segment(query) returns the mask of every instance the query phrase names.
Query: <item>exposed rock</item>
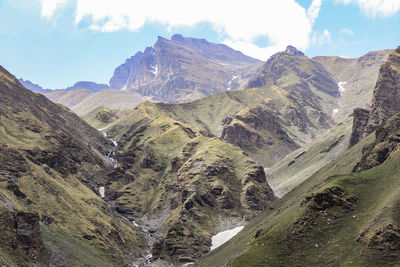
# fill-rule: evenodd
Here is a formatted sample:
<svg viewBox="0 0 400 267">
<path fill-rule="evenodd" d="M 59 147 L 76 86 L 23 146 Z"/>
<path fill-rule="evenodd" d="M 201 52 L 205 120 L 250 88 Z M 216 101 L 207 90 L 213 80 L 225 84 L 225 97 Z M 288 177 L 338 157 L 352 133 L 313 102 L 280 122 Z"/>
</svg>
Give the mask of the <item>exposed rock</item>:
<svg viewBox="0 0 400 267">
<path fill-rule="evenodd" d="M 125 63 L 116 68 L 112 77 L 110 80 L 110 87 L 113 88 L 118 89 L 122 89 L 126 84 L 130 76 L 134 74 L 134 73 L 138 67 L 143 57 L 143 53 L 141 52 L 137 52 L 136 54 L 128 59 L 126 59 Z"/>
<path fill-rule="evenodd" d="M 251 109 L 243 109 L 232 117 L 228 117 L 223 120 L 223 128 L 221 138 L 225 141 L 238 146 L 246 152 L 255 155 L 256 159 L 267 165 L 273 164 L 281 158 L 287 153 L 296 149 L 299 147 L 289 136 L 281 124 L 280 120 L 273 112 L 268 109 L 259 106 Z M 274 150 L 275 158 L 269 162 L 261 160 L 267 158 L 265 154 L 270 153 Z M 279 148 L 280 152 L 276 152 Z"/>
<path fill-rule="evenodd" d="M 390 54 L 386 62 L 380 67 L 379 74 L 373 94 L 373 98 L 371 104 L 371 108 L 368 115 L 368 119 L 364 118 L 368 113 L 364 110 L 358 109 L 355 113 L 352 137 L 354 136 L 354 138 L 350 144 L 351 146 L 358 142 L 360 138 L 364 137 L 375 131 L 378 127 L 382 125 L 389 119 L 400 111 L 400 47 L 399 47 Z M 366 121 L 369 122 L 365 125 Z"/>
<path fill-rule="evenodd" d="M 369 118 L 370 111 L 366 109 L 360 108 L 356 108 L 354 111 L 353 123 L 351 136 L 350 138 L 349 147 L 351 147 L 358 143 L 361 139 L 365 137 L 365 127 L 367 126 Z"/>
<path fill-rule="evenodd" d="M 288 91 L 293 86 L 292 82 L 297 84 L 297 81 L 290 81 L 288 85 L 288 80 L 281 78 L 287 77 L 291 74 L 293 74 L 304 79 L 308 86 L 312 86 L 321 91 L 336 97 L 340 96 L 337 86 L 337 84 L 328 71 L 320 64 L 311 60 L 304 56 L 304 54 L 292 46 L 288 46 L 286 51 L 277 53 L 270 57 L 263 67 L 261 71 L 256 78 L 249 81 L 248 88 L 259 87 L 270 85 L 275 85 L 285 87 Z"/>
<path fill-rule="evenodd" d="M 39 221 L 41 220 L 37 214 L 21 211 L 14 214 L 14 232 L 15 230 L 17 240 L 22 244 L 24 250 L 32 257 L 36 257 L 44 248 L 42 237 L 41 235 Z"/>
<path fill-rule="evenodd" d="M 387 61 L 381 66 L 378 79 L 374 90 L 369 121 L 366 131 L 370 133 L 376 129 L 380 125 L 400 111 L 400 47 L 398 47 L 389 57 Z"/>
<path fill-rule="evenodd" d="M 298 49 L 294 47 L 290 45 L 286 47 L 285 53 L 286 53 L 293 56 L 305 56 L 304 53 L 298 50 L 296 50 Z"/>
<path fill-rule="evenodd" d="M 357 197 L 353 196 L 351 197 L 347 197 L 343 190 L 337 186 L 332 187 L 328 188 L 321 192 L 316 193 L 305 197 L 305 199 L 302 203 L 302 205 L 307 205 L 313 210 L 322 211 L 333 207 L 338 206 L 342 207 L 347 210 L 352 210 L 354 205 L 357 201 Z"/>
<path fill-rule="evenodd" d="M 398 114 L 386 122 L 383 126 L 379 126 L 376 130 L 375 135 L 376 135 L 375 142 L 363 148 L 363 154 L 361 159 L 354 168 L 353 171 L 357 172 L 367 170 L 383 163 L 387 159 L 396 151 L 399 146 L 400 140 L 400 112 Z"/>
<path fill-rule="evenodd" d="M 139 52 L 134 56 L 126 60 L 127 61 L 116 69 L 113 76 L 110 81 L 111 87 L 135 92 L 163 102 L 184 102 L 220 92 L 226 91 L 228 87 L 232 90 L 237 89 L 241 86 L 235 80 L 246 79 L 246 74 L 240 75 L 259 61 L 249 57 L 224 45 L 210 43 L 203 39 L 189 38 L 178 35 L 174 35 L 170 41 L 159 36 L 155 45 L 151 47 L 147 47 L 143 53 Z"/>
<path fill-rule="evenodd" d="M 392 224 L 389 224 L 379 229 L 368 229 L 361 233 L 357 241 L 362 243 L 368 246 L 368 248 L 375 250 L 385 258 L 396 258 L 398 261 L 400 258 L 400 229 Z"/>
</svg>

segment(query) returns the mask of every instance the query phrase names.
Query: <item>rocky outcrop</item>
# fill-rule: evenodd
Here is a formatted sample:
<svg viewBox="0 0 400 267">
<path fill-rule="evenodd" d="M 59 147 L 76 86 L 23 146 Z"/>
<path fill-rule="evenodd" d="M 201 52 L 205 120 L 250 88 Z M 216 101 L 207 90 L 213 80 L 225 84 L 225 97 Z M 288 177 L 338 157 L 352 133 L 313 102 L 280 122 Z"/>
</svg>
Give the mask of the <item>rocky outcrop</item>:
<svg viewBox="0 0 400 267">
<path fill-rule="evenodd" d="M 259 160 L 267 165 L 273 164 L 287 153 L 296 149 L 299 147 L 289 136 L 286 131 L 282 126 L 280 119 L 270 110 L 259 106 L 254 108 L 247 108 L 242 110 L 233 116 L 225 118 L 222 122 L 223 129 L 221 139 L 225 141 L 238 146 L 246 152 L 255 155 L 256 159 Z M 276 158 L 270 162 L 262 161 L 263 157 L 265 161 L 265 154 L 275 154 Z M 280 152 L 275 152 L 280 149 Z"/>
<path fill-rule="evenodd" d="M 300 51 L 296 48 L 290 45 L 288 46 L 287 46 L 285 51 L 284 52 L 290 55 L 295 56 L 305 56 L 305 54 L 304 53 Z"/>
<path fill-rule="evenodd" d="M 40 253 L 44 250 L 44 246 L 40 229 L 40 219 L 38 214 L 24 211 L 10 211 L 1 206 L 0 207 L 0 240 L 2 245 L 2 249 L 11 250 L 16 254 L 21 254 L 18 256 L 22 258 L 26 256 L 30 258 L 37 258 Z"/>
<path fill-rule="evenodd" d="M 398 47 L 389 57 L 387 61 L 381 66 L 378 79 L 374 90 L 369 121 L 366 131 L 368 133 L 372 132 L 380 125 L 400 111 L 400 47 Z"/>
<path fill-rule="evenodd" d="M 375 131 L 378 127 L 382 125 L 389 119 L 400 111 L 400 46 L 390 54 L 386 62 L 381 66 L 375 88 L 373 92 L 373 98 L 371 104 L 371 108 L 368 115 L 367 124 L 365 125 L 367 111 L 357 110 L 355 113 L 352 136 L 354 136 L 354 138 L 350 145 L 351 146 L 358 142 L 360 138 L 364 137 Z"/>
<path fill-rule="evenodd" d="M 361 159 L 354 168 L 353 171 L 357 172 L 367 170 L 383 163 L 390 157 L 392 153 L 395 153 L 398 149 L 400 141 L 400 112 L 398 114 L 386 122 L 383 126 L 379 126 L 376 130 L 375 135 L 376 135 L 375 142 L 363 148 L 363 154 Z"/>
<path fill-rule="evenodd" d="M 38 214 L 26 212 L 20 211 L 22 212 L 16 212 L 14 216 L 14 232 L 15 230 L 17 240 L 21 243 L 23 248 L 30 256 L 34 257 L 38 255 L 42 251 L 44 247 L 39 223 L 40 221 Z"/>
<path fill-rule="evenodd" d="M 353 196 L 351 197 L 347 196 L 341 188 L 337 186 L 332 187 L 328 188 L 321 192 L 318 192 L 314 194 L 306 196 L 301 205 L 305 205 L 312 210 L 317 211 L 324 211 L 331 208 L 339 206 L 347 210 L 352 210 L 354 205 L 357 201 L 357 197 Z"/>
<path fill-rule="evenodd" d="M 381 255 L 386 260 L 392 259 L 390 260 L 396 259 L 398 262 L 400 259 L 400 229 L 392 224 L 389 224 L 385 226 L 378 229 L 367 229 L 361 233 L 357 241 L 365 245 L 370 249 L 374 250 Z"/>
<path fill-rule="evenodd" d="M 354 110 L 353 117 L 353 122 L 352 131 L 349 144 L 349 147 L 351 147 L 358 143 L 361 139 L 365 137 L 365 129 L 368 124 L 369 117 L 370 113 L 370 110 L 361 108 L 357 108 Z"/>
</svg>

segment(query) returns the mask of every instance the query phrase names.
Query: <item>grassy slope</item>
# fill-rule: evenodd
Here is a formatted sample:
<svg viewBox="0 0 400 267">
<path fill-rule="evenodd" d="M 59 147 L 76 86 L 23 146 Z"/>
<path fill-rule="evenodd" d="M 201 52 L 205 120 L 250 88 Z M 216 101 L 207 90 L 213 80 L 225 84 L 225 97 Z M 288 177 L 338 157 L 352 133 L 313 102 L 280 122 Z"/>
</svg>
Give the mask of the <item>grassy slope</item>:
<svg viewBox="0 0 400 267">
<path fill-rule="evenodd" d="M 286 195 L 276 202 L 274 210 L 263 213 L 252 221 L 236 236 L 231 240 L 219 248 L 206 255 L 198 264 L 198 266 L 222 266 L 244 252 L 243 256 L 243 260 L 238 258 L 236 262 L 238 266 L 245 266 L 261 264 L 263 260 L 262 256 L 267 254 L 266 250 L 258 251 L 252 247 L 248 250 L 245 250 L 250 239 L 259 229 L 263 229 L 263 233 L 275 232 L 282 235 L 286 234 L 286 227 L 300 214 L 299 207 L 305 196 L 316 190 L 326 185 L 326 179 L 331 176 L 340 173 L 350 173 L 353 165 L 361 158 L 361 151 L 364 145 L 371 143 L 373 140 L 373 135 L 369 137 L 341 155 L 335 160 L 330 162 Z M 273 245 L 279 247 L 280 245 L 275 244 Z M 265 245 L 260 248 L 265 249 Z"/>
<path fill-rule="evenodd" d="M 106 126 L 117 119 L 118 117 L 117 112 L 119 111 L 109 109 L 109 108 L 102 106 L 97 108 L 82 116 L 81 118 L 93 127 L 97 129 L 98 129 L 102 128 Z"/>
<path fill-rule="evenodd" d="M 255 243 L 230 265 L 235 266 L 257 266 L 261 265 L 274 266 L 280 266 L 286 264 L 305 266 L 320 264 L 327 266 L 335 266 L 339 264 L 345 266 L 352 264 L 356 266 L 381 266 L 396 265 L 400 263 L 394 259 L 376 251 L 356 241 L 362 232 L 371 226 L 371 228 L 380 230 L 389 224 L 399 227 L 399 216 L 397 207 L 400 197 L 397 189 L 400 182 L 399 167 L 400 155 L 398 155 L 387 162 L 368 171 L 361 173 L 346 175 L 337 175 L 331 178 L 323 187 L 336 185 L 344 189 L 347 194 L 357 196 L 358 201 L 353 211 L 347 212 L 340 209 L 334 210 L 333 214 L 337 217 L 330 225 L 327 217 L 319 217 L 318 222 L 307 235 L 301 238 L 301 242 L 286 240 L 287 231 L 293 221 L 303 210 L 302 208 L 291 216 L 287 216 L 285 221 L 271 228 L 263 228 L 267 231 Z M 291 247 L 289 251 L 285 245 Z"/>
<path fill-rule="evenodd" d="M 272 167 L 266 170 L 268 180 L 276 195 L 280 197 L 286 194 L 327 164 L 335 159 L 347 149 L 348 143 L 350 137 L 353 117 L 349 117 L 349 118 L 327 132 L 318 137 L 314 140 L 288 155 L 278 163 Z"/>
<path fill-rule="evenodd" d="M 84 183 L 91 179 L 93 175 L 100 175 L 103 167 L 101 161 L 91 149 L 89 144 L 103 146 L 102 141 L 107 142 L 100 134 L 82 121 L 74 114 L 52 103 L 42 96 L 35 94 L 20 86 L 12 76 L 2 69 L 0 73 L 0 89 L 5 91 L 1 101 L 0 124 L 0 208 L 12 212 L 16 210 L 24 210 L 36 213 L 42 218 L 46 216 L 55 220 L 48 225 L 42 224 L 42 234 L 46 249 L 36 261 L 45 265 L 52 264 L 67 264 L 71 266 L 108 266 L 121 264 L 121 255 L 131 257 L 130 253 L 137 253 L 137 247 L 143 244 L 140 235 L 132 225 L 110 209 L 104 201 Z M 57 155 L 61 141 L 67 141 L 67 146 L 61 148 L 66 152 L 63 158 L 56 160 L 55 166 L 61 166 L 66 162 L 72 162 L 67 153 L 73 151 L 73 157 L 78 157 L 78 151 L 87 155 L 92 159 L 75 159 L 77 163 L 77 170 L 75 174 L 69 169 L 65 174 L 44 164 L 35 164 L 29 160 L 26 151 L 35 150 L 43 151 L 49 155 Z M 30 259 L 22 253 L 3 245 L 0 249 L 0 261 L 7 261 L 17 265 L 26 265 Z M 11 190 L 7 189 L 10 184 L 16 184 L 25 196 L 19 196 Z M 7 235 L 7 228 L 0 228 L 1 235 Z M 84 235 L 94 236 L 92 240 L 84 239 Z M 124 243 L 119 240 L 119 234 L 123 235 Z M 73 149 L 78 143 L 80 147 L 77 151 Z M 0 218 L 6 214 L 1 209 Z M 14 96 L 19 97 L 14 101 L 10 101 Z M 90 161 L 96 157 L 99 162 Z"/>
</svg>

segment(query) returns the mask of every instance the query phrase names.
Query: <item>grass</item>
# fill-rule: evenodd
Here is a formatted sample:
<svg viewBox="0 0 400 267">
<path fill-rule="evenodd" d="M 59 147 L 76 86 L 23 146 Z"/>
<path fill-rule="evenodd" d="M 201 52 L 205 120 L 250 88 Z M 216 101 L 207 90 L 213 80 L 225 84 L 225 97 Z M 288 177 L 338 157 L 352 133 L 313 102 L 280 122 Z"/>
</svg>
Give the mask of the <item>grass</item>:
<svg viewBox="0 0 400 267">
<path fill-rule="evenodd" d="M 264 212 L 253 220 L 237 235 L 228 242 L 211 252 L 201 259 L 197 266 L 223 266 L 237 257 L 242 254 L 244 254 L 233 262 L 233 266 L 274 266 L 275 259 L 268 264 L 264 261 L 265 259 L 263 255 L 269 256 L 266 245 L 253 246 L 248 247 L 249 241 L 260 229 L 263 234 L 270 234 L 269 238 L 273 241 L 279 242 L 279 236 L 284 236 L 288 233 L 286 230 L 301 213 L 300 204 L 303 200 L 305 196 L 327 185 L 326 179 L 333 175 L 341 173 L 350 173 L 353 166 L 361 156 L 361 151 L 364 145 L 373 141 L 371 137 L 354 146 L 351 150 L 346 151 L 335 160 L 329 162 L 322 168 L 314 173 L 307 179 L 288 193 L 275 203 L 274 210 Z M 283 256 L 287 248 L 280 248 L 285 243 L 275 243 L 267 248 L 273 251 L 276 249 L 281 249 L 283 259 L 289 260 Z M 315 153 L 319 153 L 320 149 L 317 148 Z M 280 261 L 281 266 L 286 265 Z M 304 263 L 300 259 L 299 263 Z M 344 163 L 346 167 L 342 167 Z"/>
</svg>

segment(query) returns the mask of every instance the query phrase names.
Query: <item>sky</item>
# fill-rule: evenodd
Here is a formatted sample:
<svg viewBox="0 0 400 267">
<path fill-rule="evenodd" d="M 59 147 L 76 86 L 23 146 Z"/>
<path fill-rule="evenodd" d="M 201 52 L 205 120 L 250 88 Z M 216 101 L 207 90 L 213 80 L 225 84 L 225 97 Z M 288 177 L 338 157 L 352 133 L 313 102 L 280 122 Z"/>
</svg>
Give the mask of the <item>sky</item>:
<svg viewBox="0 0 400 267">
<path fill-rule="evenodd" d="M 108 83 L 116 67 L 121 64 L 129 57 L 155 43 L 158 35 L 169 39 L 175 32 L 191 37 L 204 38 L 211 42 L 223 43 L 250 56 L 266 61 L 272 54 L 284 50 L 287 45 L 292 45 L 303 51 L 310 57 L 321 55 L 349 57 L 359 57 L 370 51 L 396 48 L 400 43 L 400 0 L 200 0 L 154 0 L 150 1 L 138 0 L 0 0 L 0 64 L 16 76 L 27 79 L 44 87 L 54 89 L 65 88 L 79 81 L 94 81 L 100 83 Z"/>
</svg>

